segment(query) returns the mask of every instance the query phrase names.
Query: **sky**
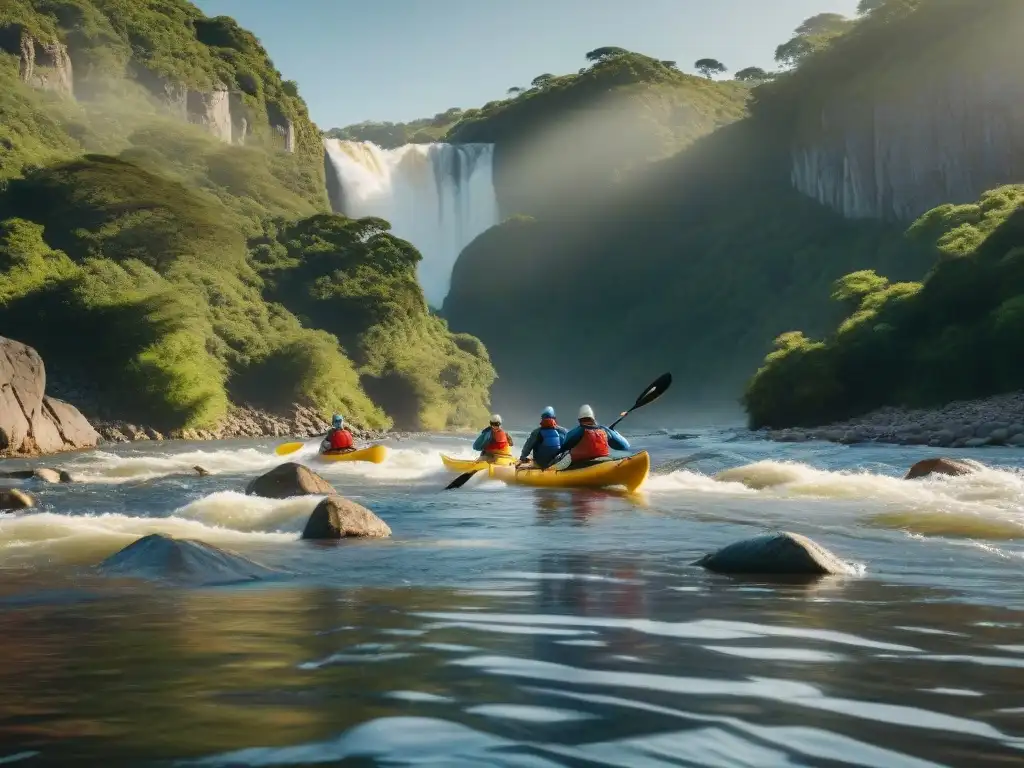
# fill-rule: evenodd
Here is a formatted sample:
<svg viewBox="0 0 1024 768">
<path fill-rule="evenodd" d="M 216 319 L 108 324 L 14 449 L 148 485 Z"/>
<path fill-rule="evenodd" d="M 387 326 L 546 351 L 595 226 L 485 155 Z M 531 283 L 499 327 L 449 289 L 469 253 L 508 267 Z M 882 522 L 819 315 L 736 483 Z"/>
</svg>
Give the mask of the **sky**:
<svg viewBox="0 0 1024 768">
<path fill-rule="evenodd" d="M 825 11 L 854 16 L 857 0 L 193 0 L 208 16 L 229 15 L 259 37 L 285 78 L 296 81 L 316 123 L 323 130 L 367 120 L 400 122 L 433 115 L 452 107 L 471 108 L 504 97 L 509 87 L 527 85 L 537 74 L 570 74 L 586 64 L 585 52 L 603 46 L 619 46 L 665 60 L 674 60 L 686 72 L 698 58 L 714 57 L 734 71 L 752 65 L 774 70 L 773 52 L 805 18 Z"/>
</svg>

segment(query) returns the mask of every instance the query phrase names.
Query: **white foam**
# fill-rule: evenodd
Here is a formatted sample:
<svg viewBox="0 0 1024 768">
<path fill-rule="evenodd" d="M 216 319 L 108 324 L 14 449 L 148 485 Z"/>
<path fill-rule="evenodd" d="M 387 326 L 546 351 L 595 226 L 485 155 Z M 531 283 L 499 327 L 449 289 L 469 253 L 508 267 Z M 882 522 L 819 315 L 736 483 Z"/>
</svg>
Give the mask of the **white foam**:
<svg viewBox="0 0 1024 768">
<path fill-rule="evenodd" d="M 974 473 L 957 477 L 937 476 L 908 481 L 901 478 L 862 470 L 831 471 L 796 462 L 766 460 L 723 471 L 712 477 L 693 471 L 683 470 L 650 478 L 644 489 L 654 494 L 690 495 L 715 494 L 745 498 L 850 501 L 864 502 L 855 512 L 873 518 L 875 524 L 924 534 L 1003 539 L 1024 539 L 1024 475 L 1019 471 L 981 467 Z"/>
</svg>

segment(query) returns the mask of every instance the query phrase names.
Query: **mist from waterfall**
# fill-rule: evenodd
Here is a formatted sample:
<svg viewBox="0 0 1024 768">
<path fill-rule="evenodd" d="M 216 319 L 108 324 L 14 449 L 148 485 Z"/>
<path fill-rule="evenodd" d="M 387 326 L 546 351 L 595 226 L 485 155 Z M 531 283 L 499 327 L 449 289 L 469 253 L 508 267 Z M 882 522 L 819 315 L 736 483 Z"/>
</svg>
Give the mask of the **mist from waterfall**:
<svg viewBox="0 0 1024 768">
<path fill-rule="evenodd" d="M 418 278 L 429 306 L 440 308 L 449 290 L 452 271 L 459 254 L 474 238 L 498 222 L 498 209 L 493 182 L 493 144 L 413 144 L 386 150 L 372 143 L 326 139 L 325 146 L 330 167 L 334 170 L 333 189 L 340 191 L 332 202 L 338 212 L 353 218 L 373 216 L 389 220 L 395 235 L 411 242 L 424 256 L 418 268 Z"/>
</svg>

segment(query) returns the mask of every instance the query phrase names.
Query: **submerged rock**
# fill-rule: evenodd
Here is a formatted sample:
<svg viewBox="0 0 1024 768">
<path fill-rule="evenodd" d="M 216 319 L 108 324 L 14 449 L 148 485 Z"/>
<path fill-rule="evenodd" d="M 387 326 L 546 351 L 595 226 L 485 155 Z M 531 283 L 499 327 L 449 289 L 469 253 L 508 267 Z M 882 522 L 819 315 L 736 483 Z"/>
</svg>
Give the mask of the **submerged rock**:
<svg viewBox="0 0 1024 768">
<path fill-rule="evenodd" d="M 349 537 L 363 537 L 376 538 L 391 536 L 391 528 L 369 509 L 338 495 L 332 495 L 319 503 L 312 513 L 303 531 L 302 538 L 313 540 L 338 539 Z"/>
<path fill-rule="evenodd" d="M 268 498 L 281 499 L 304 495 L 336 495 L 336 491 L 327 481 L 305 466 L 294 462 L 288 462 L 278 466 L 252 481 L 245 490 L 246 494 Z"/>
<path fill-rule="evenodd" d="M 853 567 L 805 536 L 787 531 L 762 535 L 736 542 L 703 557 L 693 564 L 714 572 L 728 574 L 767 575 L 851 575 L 856 572 Z"/>
<path fill-rule="evenodd" d="M 212 473 L 199 465 L 194 465 L 193 469 L 200 477 L 210 476 Z"/>
<path fill-rule="evenodd" d="M 31 496 L 17 489 L 0 489 L 0 510 L 18 510 L 31 508 L 35 506 L 35 501 Z"/>
<path fill-rule="evenodd" d="M 195 540 L 174 538 L 160 534 L 152 534 L 139 539 L 103 561 L 96 567 L 107 575 L 151 579 L 176 583 L 211 584 L 257 580 L 279 575 L 279 572 L 255 562 L 237 553 Z"/>
<path fill-rule="evenodd" d="M 911 466 L 904 478 L 908 480 L 925 477 L 936 474 L 952 476 L 959 476 L 976 472 L 979 467 L 966 462 L 950 458 L 939 457 L 920 461 Z"/>
</svg>

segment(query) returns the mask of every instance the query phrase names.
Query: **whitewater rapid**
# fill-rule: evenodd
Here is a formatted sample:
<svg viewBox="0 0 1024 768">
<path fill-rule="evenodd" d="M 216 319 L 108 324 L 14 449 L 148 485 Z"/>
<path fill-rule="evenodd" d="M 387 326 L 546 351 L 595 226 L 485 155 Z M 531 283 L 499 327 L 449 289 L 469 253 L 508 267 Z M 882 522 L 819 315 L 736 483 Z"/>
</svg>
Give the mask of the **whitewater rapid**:
<svg viewBox="0 0 1024 768">
<path fill-rule="evenodd" d="M 353 218 L 372 216 L 390 221 L 393 234 L 409 241 L 421 252 L 423 259 L 418 268 L 418 278 L 428 303 L 435 308 L 440 308 L 449 290 L 452 270 L 462 249 L 480 234 L 498 222 L 498 209 L 493 180 L 493 146 L 486 144 L 416 144 L 385 150 L 372 143 L 326 139 L 325 148 L 334 177 L 331 187 L 340 190 L 339 199 L 332 201 L 337 211 Z"/>
<path fill-rule="evenodd" d="M 273 443 L 151 444 L 88 452 L 59 463 L 75 480 L 66 486 L 21 485 L 39 498 L 38 512 L 0 516 L 0 568 L 43 562 L 93 563 L 146 534 L 159 533 L 230 547 L 292 545 L 321 496 L 274 500 L 244 495 L 247 481 L 288 459 L 312 466 L 343 494 L 371 508 L 419 509 L 421 514 L 438 515 L 453 504 L 476 513 L 478 521 L 511 519 L 536 505 L 551 510 L 600 506 L 602 498 L 620 498 L 624 508 L 672 517 L 797 530 L 838 530 L 859 536 L 898 533 L 907 536 L 968 541 L 995 554 L 1020 559 L 1024 532 L 1024 474 L 1012 467 L 986 467 L 971 475 L 903 481 L 898 466 L 863 465 L 829 458 L 825 467 L 793 458 L 763 459 L 755 455 L 775 448 L 756 444 L 753 451 L 688 450 L 678 443 L 652 438 L 650 449 L 655 458 L 653 473 L 639 495 L 539 491 L 505 486 L 479 475 L 457 493 L 442 490 L 451 478 L 439 459 L 442 453 L 468 459 L 474 455 L 468 437 L 426 436 L 393 442 L 385 464 L 315 463 L 315 443 L 284 459 L 273 454 Z M 389 519 L 397 540 L 403 538 L 403 522 Z M 212 473 L 208 478 L 195 474 L 197 464 Z"/>
</svg>

